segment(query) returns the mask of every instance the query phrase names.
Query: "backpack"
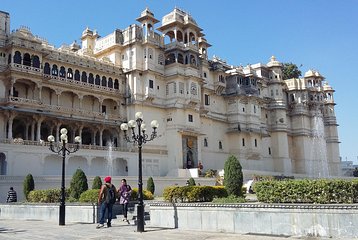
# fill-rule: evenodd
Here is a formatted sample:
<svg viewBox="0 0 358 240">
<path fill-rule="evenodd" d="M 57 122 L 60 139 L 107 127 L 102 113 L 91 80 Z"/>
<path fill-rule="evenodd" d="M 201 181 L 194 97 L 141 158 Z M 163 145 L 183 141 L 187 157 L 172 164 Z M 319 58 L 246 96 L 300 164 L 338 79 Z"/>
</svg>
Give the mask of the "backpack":
<svg viewBox="0 0 358 240">
<path fill-rule="evenodd" d="M 114 186 L 113 185 L 110 187 L 106 186 L 107 190 L 105 202 L 108 204 L 108 203 L 113 204 L 116 202 L 116 190 Z"/>
</svg>

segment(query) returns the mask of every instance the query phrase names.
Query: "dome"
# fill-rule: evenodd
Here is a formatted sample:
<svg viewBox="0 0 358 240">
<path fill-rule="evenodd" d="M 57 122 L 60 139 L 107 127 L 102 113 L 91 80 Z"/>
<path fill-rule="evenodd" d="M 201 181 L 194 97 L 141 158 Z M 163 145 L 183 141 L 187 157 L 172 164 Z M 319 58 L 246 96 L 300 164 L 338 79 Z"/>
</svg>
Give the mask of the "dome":
<svg viewBox="0 0 358 240">
<path fill-rule="evenodd" d="M 309 70 L 305 73 L 304 77 L 311 77 L 315 76 L 315 74 L 311 69 Z"/>
<path fill-rule="evenodd" d="M 273 56 L 270 58 L 270 62 L 268 63 L 267 64 L 268 67 L 280 67 L 283 65 L 278 61 L 277 61 L 275 56 Z"/>
</svg>

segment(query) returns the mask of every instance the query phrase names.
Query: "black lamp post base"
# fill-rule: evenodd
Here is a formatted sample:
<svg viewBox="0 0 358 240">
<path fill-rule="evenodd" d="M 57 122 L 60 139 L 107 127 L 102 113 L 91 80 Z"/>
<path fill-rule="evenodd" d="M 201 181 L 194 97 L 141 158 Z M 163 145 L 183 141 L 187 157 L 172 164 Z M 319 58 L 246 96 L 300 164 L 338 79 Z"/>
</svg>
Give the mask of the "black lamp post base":
<svg viewBox="0 0 358 240">
<path fill-rule="evenodd" d="M 138 205 L 137 206 L 137 232 L 144 232 L 144 206 L 140 204 Z"/>
</svg>

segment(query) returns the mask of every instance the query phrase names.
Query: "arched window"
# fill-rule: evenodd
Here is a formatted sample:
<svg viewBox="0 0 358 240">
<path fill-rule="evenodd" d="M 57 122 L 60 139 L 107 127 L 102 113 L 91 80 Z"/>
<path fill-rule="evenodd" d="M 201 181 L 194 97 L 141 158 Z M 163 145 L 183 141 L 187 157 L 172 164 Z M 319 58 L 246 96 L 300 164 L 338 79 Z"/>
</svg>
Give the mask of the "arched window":
<svg viewBox="0 0 358 240">
<path fill-rule="evenodd" d="M 8 59 L 8 64 L 12 63 L 11 62 L 11 54 L 9 54 Z"/>
<path fill-rule="evenodd" d="M 165 64 L 167 65 L 171 64 L 175 62 L 175 57 L 174 53 L 172 53 L 167 56 Z"/>
<path fill-rule="evenodd" d="M 149 59 L 152 59 L 153 57 L 153 50 L 154 49 L 150 48 L 148 50 Z"/>
<path fill-rule="evenodd" d="M 103 76 L 102 79 L 101 85 L 106 87 L 107 85 L 107 81 L 105 76 Z"/>
<path fill-rule="evenodd" d="M 75 70 L 75 74 L 74 78 L 76 81 L 80 81 L 80 74 L 79 70 Z"/>
<path fill-rule="evenodd" d="M 114 84 L 114 89 L 119 89 L 119 83 L 118 79 L 115 79 Z"/>
<path fill-rule="evenodd" d="M 31 58 L 29 53 L 25 53 L 24 56 L 23 61 L 23 65 L 27 66 L 31 66 Z"/>
<path fill-rule="evenodd" d="M 50 64 L 46 62 L 44 66 L 44 74 L 48 74 L 49 76 L 50 72 Z"/>
<path fill-rule="evenodd" d="M 184 58 L 182 54 L 178 53 L 177 62 L 183 64 L 184 64 Z"/>
<path fill-rule="evenodd" d="M 113 82 L 112 78 L 109 78 L 108 81 L 108 86 L 109 88 L 113 88 Z"/>
<path fill-rule="evenodd" d="M 93 84 L 94 84 L 94 77 L 92 73 L 90 73 L 88 79 L 88 83 Z"/>
<path fill-rule="evenodd" d="M 196 66 L 196 61 L 195 56 L 191 55 L 190 58 L 190 64 L 194 66 Z"/>
<path fill-rule="evenodd" d="M 52 76 L 58 76 L 58 69 L 57 65 L 54 64 L 52 67 L 52 71 L 51 72 Z"/>
<path fill-rule="evenodd" d="M 66 76 L 66 72 L 64 67 L 62 66 L 61 65 L 59 75 L 61 78 L 65 78 Z"/>
<path fill-rule="evenodd" d="M 36 68 L 40 68 L 40 61 L 38 56 L 36 55 L 35 54 L 32 58 L 32 67 Z"/>
<path fill-rule="evenodd" d="M 81 81 L 83 82 L 87 82 L 87 75 L 85 71 L 82 72 Z"/>
<path fill-rule="evenodd" d="M 21 54 L 19 51 L 16 51 L 14 57 L 14 63 L 19 64 L 21 64 L 22 59 Z"/>
<path fill-rule="evenodd" d="M 96 75 L 95 81 L 95 85 L 100 85 L 100 76 L 98 75 Z"/>
<path fill-rule="evenodd" d="M 73 79 L 73 73 L 71 68 L 69 68 L 67 72 L 67 79 Z"/>
<path fill-rule="evenodd" d="M 164 55 L 163 54 L 159 54 L 158 57 L 158 64 L 163 65 L 164 63 Z"/>
</svg>

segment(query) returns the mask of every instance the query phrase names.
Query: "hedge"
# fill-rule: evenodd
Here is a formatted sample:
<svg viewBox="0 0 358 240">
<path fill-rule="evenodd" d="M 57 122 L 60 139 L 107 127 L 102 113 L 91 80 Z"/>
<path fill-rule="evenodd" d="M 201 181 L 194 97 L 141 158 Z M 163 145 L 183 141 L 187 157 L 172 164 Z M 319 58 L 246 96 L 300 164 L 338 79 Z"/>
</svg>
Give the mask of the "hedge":
<svg viewBox="0 0 358 240">
<path fill-rule="evenodd" d="M 61 194 L 61 189 L 47 189 L 45 190 L 34 190 L 29 192 L 27 200 L 28 200 L 28 202 L 50 203 L 53 203 L 60 202 Z M 66 200 L 69 196 L 69 189 L 65 189 L 65 194 Z"/>
<path fill-rule="evenodd" d="M 175 202 L 210 202 L 216 197 L 218 198 L 223 197 L 227 197 L 228 195 L 226 190 L 225 187 L 221 186 L 172 186 L 164 189 L 163 194 L 163 196 L 166 201 Z"/>
<path fill-rule="evenodd" d="M 325 179 L 311 180 L 305 179 L 303 180 L 271 181 L 259 181 L 254 184 L 254 188 L 258 201 L 269 203 L 306 203 L 321 204 L 344 203 L 358 203 L 358 180 L 348 181 L 349 180 L 329 179 Z"/>
</svg>

